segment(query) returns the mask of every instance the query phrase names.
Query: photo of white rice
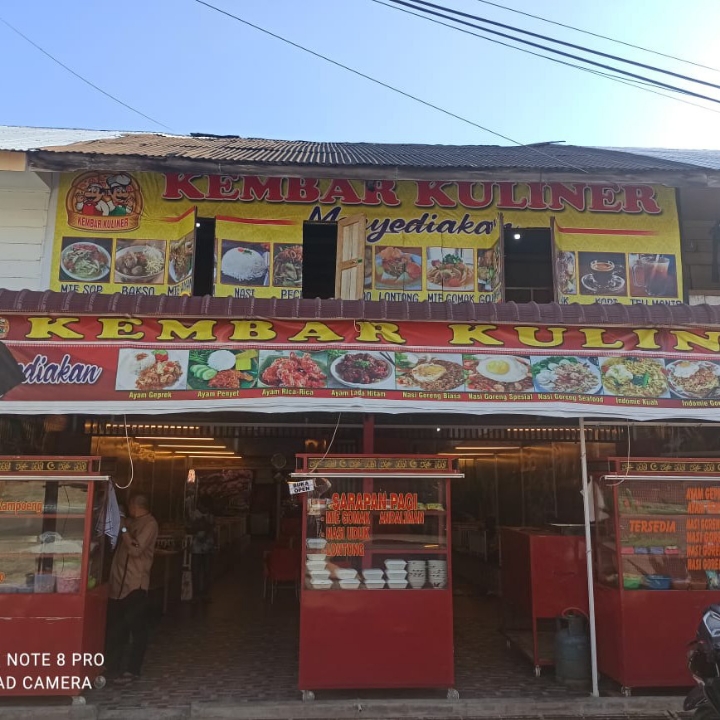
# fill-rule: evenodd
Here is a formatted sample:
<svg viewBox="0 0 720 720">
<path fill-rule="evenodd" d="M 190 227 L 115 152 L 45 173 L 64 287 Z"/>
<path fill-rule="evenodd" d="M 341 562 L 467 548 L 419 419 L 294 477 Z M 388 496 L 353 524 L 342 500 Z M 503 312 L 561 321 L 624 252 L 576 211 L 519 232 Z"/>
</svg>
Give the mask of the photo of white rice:
<svg viewBox="0 0 720 720">
<path fill-rule="evenodd" d="M 262 253 L 243 245 L 236 245 L 224 240 L 223 245 L 223 253 L 221 263 L 221 272 L 228 281 L 238 284 L 261 285 L 266 284 L 269 270 L 268 257 L 266 253 Z"/>
</svg>

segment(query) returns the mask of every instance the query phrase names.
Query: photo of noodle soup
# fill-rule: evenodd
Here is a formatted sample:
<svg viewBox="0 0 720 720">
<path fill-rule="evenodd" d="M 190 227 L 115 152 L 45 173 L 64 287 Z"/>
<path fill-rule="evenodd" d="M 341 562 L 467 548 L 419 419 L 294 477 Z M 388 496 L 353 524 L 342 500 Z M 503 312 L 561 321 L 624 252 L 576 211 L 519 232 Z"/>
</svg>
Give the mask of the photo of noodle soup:
<svg viewBox="0 0 720 720">
<path fill-rule="evenodd" d="M 474 256 L 472 249 L 465 249 L 430 247 L 427 251 L 427 260 L 426 277 L 428 290 L 464 291 L 472 291 L 475 287 L 475 279 Z"/>
<path fill-rule="evenodd" d="M 605 392 L 611 395 L 625 397 L 640 397 L 653 398 L 668 397 L 668 382 L 663 360 L 652 358 L 612 357 L 601 360 L 601 373 L 602 381 Z"/>
</svg>

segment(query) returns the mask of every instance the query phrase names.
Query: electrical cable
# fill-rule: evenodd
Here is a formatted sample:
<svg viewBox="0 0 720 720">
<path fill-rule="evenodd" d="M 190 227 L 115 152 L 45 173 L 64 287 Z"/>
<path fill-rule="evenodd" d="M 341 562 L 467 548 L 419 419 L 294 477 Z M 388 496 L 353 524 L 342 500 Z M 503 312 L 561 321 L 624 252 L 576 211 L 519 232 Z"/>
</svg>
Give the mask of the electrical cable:
<svg viewBox="0 0 720 720">
<path fill-rule="evenodd" d="M 26 35 L 0 16 L 0 21 L 11 30 L 54 62 L 78 79 L 110 99 L 136 114 L 167 130 L 171 130 L 170 127 L 140 111 L 99 87 L 89 80 L 78 73 L 55 57 Z"/>
<path fill-rule="evenodd" d="M 720 99 L 715 98 L 678 87 L 619 68 L 575 55 L 527 40 L 486 28 L 481 27 L 470 22 L 453 17 L 449 17 L 434 10 L 428 10 L 403 0 L 388 0 L 389 2 L 408 7 L 426 14 L 435 16 L 471 27 L 482 32 L 488 33 L 534 47 L 582 62 L 609 70 L 625 76 L 650 83 L 654 86 L 704 100 L 720 104 Z M 422 2 L 422 0 L 413 0 L 413 2 Z"/>
<path fill-rule="evenodd" d="M 584 67 L 580 65 L 545 55 L 473 32 L 467 29 L 443 22 L 435 18 L 394 5 L 390 4 L 384 0 L 370 0 L 375 3 L 389 8 L 468 35 L 533 56 L 541 58 L 568 67 L 592 74 L 604 78 L 678 102 L 693 106 L 711 112 L 720 114 L 720 111 L 683 98 L 670 95 L 651 89 L 655 84 L 621 78 L 614 75 Z"/>
<path fill-rule="evenodd" d="M 720 104 L 720 99 L 701 94 L 631 72 L 586 58 L 561 51 L 531 41 L 516 37 L 488 28 L 484 28 L 464 20 L 453 17 L 449 17 L 438 12 L 420 7 L 404 0 L 389 0 L 389 2 L 414 9 L 426 14 L 435 16 L 474 28 L 479 31 L 502 37 L 566 57 L 581 61 L 581 62 L 615 72 L 628 77 L 650 83 L 654 86 L 670 90 L 675 92 Z M 413 2 L 423 2 L 423 0 L 413 0 Z"/>
<path fill-rule="evenodd" d="M 367 80 L 444 114 L 511 143 L 526 149 L 551 160 L 552 162 L 570 169 L 576 170 L 584 174 L 588 174 L 587 170 L 567 162 L 561 158 L 557 157 L 484 126 L 471 120 L 382 81 L 315 51 L 259 26 L 203 0 L 193 0 L 197 3 L 204 6 L 289 45 Z"/>
<path fill-rule="evenodd" d="M 503 5 L 487 0 L 474 0 L 480 3 L 524 16 L 550 24 L 618 44 L 686 64 L 715 72 L 720 72 L 720 69 L 660 52 L 652 49 L 624 41 L 567 24 Z"/>
<path fill-rule="evenodd" d="M 126 486 L 121 486 L 116 483 L 115 484 L 118 489 L 124 490 L 130 488 L 133 482 L 134 478 L 134 465 L 132 455 L 131 445 L 129 436 L 128 431 L 127 419 L 126 415 L 123 414 L 125 435 L 128 454 L 129 461 L 130 465 L 130 478 Z"/>
<path fill-rule="evenodd" d="M 611 53 L 607 53 L 584 46 L 557 39 L 546 35 L 534 32 L 465 12 L 424 0 L 412 0 L 418 4 L 438 10 L 501 28 L 563 46 L 601 57 L 670 76 L 679 79 L 720 90 L 720 85 L 637 61 L 625 58 Z M 552 52 L 559 52 L 551 48 L 545 48 Z M 519 42 L 523 40 L 515 38 Z"/>
</svg>

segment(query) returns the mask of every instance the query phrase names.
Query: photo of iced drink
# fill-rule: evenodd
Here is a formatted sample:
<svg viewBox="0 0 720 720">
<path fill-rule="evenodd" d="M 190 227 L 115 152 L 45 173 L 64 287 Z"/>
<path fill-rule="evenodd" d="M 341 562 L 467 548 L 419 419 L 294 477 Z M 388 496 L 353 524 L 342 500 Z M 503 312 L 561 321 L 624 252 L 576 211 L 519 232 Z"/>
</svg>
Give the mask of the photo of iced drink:
<svg viewBox="0 0 720 720">
<path fill-rule="evenodd" d="M 641 254 L 635 257 L 635 261 L 632 268 L 633 283 L 638 288 L 642 290 L 649 296 L 666 296 L 673 292 L 670 268 L 670 257 L 662 255 Z"/>
</svg>

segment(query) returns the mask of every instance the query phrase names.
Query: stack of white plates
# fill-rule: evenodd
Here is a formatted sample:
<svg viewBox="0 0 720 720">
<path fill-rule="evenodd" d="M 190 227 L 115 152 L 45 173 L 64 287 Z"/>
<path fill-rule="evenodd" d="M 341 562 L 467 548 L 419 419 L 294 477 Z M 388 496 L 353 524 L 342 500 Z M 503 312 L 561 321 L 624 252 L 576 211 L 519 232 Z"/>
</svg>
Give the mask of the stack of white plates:
<svg viewBox="0 0 720 720">
<path fill-rule="evenodd" d="M 448 579 L 447 560 L 430 560 L 428 563 L 429 579 L 433 588 L 439 589 L 447 586 Z"/>
<path fill-rule="evenodd" d="M 412 588 L 417 589 L 423 588 L 427 582 L 428 574 L 427 563 L 423 560 L 412 560 L 408 562 L 408 579 Z"/>
</svg>

